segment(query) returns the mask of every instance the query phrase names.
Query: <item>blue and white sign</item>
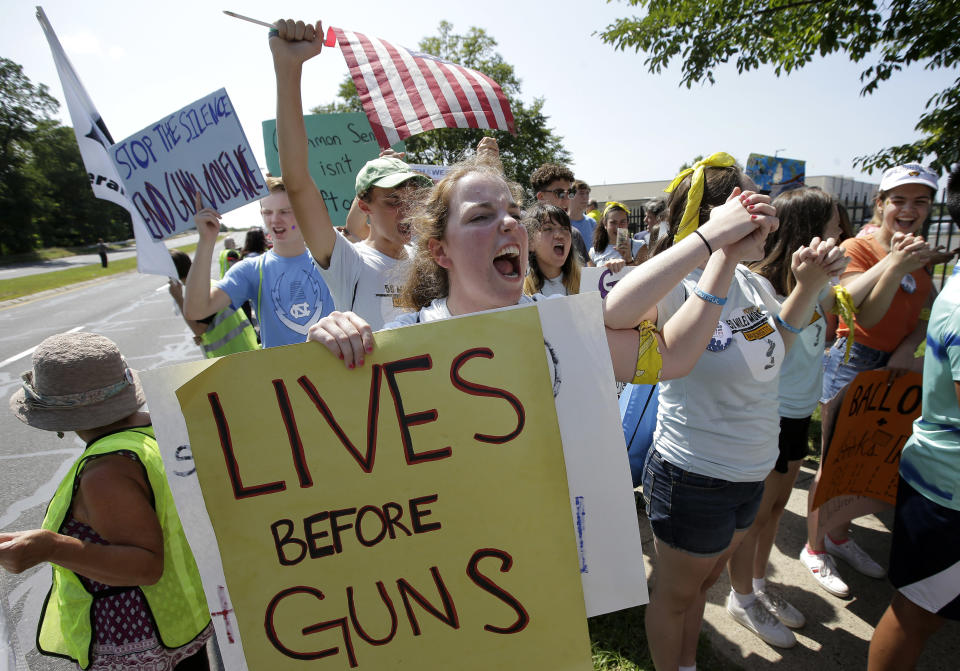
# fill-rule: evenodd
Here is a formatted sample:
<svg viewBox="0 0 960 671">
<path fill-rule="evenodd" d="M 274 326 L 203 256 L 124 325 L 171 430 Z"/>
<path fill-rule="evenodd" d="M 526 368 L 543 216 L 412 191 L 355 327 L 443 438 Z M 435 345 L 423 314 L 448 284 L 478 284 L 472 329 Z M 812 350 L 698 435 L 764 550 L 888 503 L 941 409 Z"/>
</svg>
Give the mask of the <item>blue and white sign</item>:
<svg viewBox="0 0 960 671">
<path fill-rule="evenodd" d="M 266 196 L 269 192 L 225 89 L 220 89 L 173 113 L 110 147 L 109 153 L 123 182 L 128 197 L 143 219 L 151 236 L 159 240 L 194 227 L 195 195 L 200 192 L 203 205 L 224 213 Z"/>
</svg>

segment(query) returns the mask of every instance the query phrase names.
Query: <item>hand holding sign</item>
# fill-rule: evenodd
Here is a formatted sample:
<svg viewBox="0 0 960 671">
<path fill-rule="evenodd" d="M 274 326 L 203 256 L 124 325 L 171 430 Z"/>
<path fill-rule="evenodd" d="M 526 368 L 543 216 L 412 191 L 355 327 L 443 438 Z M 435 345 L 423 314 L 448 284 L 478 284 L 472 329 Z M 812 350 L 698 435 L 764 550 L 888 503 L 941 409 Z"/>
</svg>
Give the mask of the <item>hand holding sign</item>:
<svg viewBox="0 0 960 671">
<path fill-rule="evenodd" d="M 344 361 L 345 366 L 350 369 L 363 365 L 365 355 L 373 352 L 374 342 L 372 329 L 369 324 L 358 315 L 352 312 L 342 312 L 334 311 L 322 319 L 310 328 L 308 334 L 308 341 L 313 341 L 322 344 L 335 356 Z"/>
</svg>

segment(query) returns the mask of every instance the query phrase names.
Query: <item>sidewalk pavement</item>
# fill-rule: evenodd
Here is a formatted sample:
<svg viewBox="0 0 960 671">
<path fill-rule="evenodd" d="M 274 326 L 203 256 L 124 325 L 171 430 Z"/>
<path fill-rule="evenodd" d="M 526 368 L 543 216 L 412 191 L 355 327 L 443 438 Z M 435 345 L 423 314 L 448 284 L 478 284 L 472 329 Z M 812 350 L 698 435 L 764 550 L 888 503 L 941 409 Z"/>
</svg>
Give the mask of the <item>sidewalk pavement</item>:
<svg viewBox="0 0 960 671">
<path fill-rule="evenodd" d="M 807 619 L 806 626 L 795 631 L 798 642 L 792 649 L 781 649 L 770 646 L 732 619 L 726 612 L 726 598 L 731 588 L 726 571 L 708 593 L 703 630 L 718 654 L 747 670 L 776 669 L 780 671 L 823 671 L 865 669 L 870 639 L 875 625 L 889 604 L 893 589 L 887 579 L 873 579 L 859 574 L 842 560 L 836 560 L 840 574 L 850 587 L 851 597 L 847 599 L 835 597 L 821 588 L 797 558 L 806 540 L 807 492 L 816 470 L 804 465 L 785 511 L 771 556 L 767 579 L 779 586 L 786 599 L 800 610 Z M 960 622 L 949 622 L 930 639 L 917 667 L 918 671 L 954 671 L 960 668 Z M 858 544 L 883 566 L 887 568 L 893 517 L 892 511 L 855 520 L 852 534 Z M 640 505 L 638 509 L 649 581 L 653 548 L 652 531 Z"/>
</svg>

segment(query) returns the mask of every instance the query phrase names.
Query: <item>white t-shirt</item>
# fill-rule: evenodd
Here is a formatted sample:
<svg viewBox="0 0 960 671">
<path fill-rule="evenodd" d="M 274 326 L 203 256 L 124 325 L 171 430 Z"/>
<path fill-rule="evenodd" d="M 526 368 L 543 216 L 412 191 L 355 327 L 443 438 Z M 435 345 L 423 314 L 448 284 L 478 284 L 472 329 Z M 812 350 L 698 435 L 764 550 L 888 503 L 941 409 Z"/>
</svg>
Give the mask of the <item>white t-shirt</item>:
<svg viewBox="0 0 960 671">
<path fill-rule="evenodd" d="M 545 296 L 552 296 L 554 295 L 567 296 L 567 290 L 563 283 L 563 273 L 561 272 L 556 278 L 545 278 L 543 286 L 540 289 L 539 293 Z"/>
<path fill-rule="evenodd" d="M 784 343 L 772 319 L 779 309 L 774 297 L 760 286 L 754 274 L 739 265 L 714 335 L 691 372 L 686 377 L 660 382 L 658 418 L 653 444 L 668 462 L 688 471 L 733 482 L 756 482 L 765 480 L 777 459 L 779 427 L 777 394 L 779 374 L 784 356 Z M 696 269 L 658 304 L 658 328 L 662 326 L 680 307 L 689 295 L 695 301 L 694 290 L 703 270 Z"/>
<path fill-rule="evenodd" d="M 393 329 L 416 324 L 447 319 L 452 317 L 447 304 L 447 297 L 435 299 L 428 305 L 417 312 L 407 312 L 400 315 L 394 320 L 384 325 L 383 330 Z M 522 295 L 516 305 L 522 305 L 537 301 L 545 297 L 539 293 L 532 296 Z"/>
<path fill-rule="evenodd" d="M 779 415 L 783 417 L 801 419 L 811 416 L 818 403 L 822 391 L 823 359 L 826 337 L 827 323 L 819 305 L 820 296 L 810 321 L 796 337 L 784 360 L 780 373 L 779 392 Z M 761 283 L 772 294 L 775 290 L 766 278 L 757 276 Z M 777 295 L 777 299 L 781 304 L 785 300 L 785 296 Z"/>
<path fill-rule="evenodd" d="M 385 255 L 363 242 L 352 243 L 337 234 L 328 269 L 317 266 L 334 299 L 338 311 L 353 311 L 368 322 L 374 331 L 381 329 L 385 323 L 408 311 L 397 304 L 405 277 L 405 262 Z M 413 249 L 407 246 L 408 259 Z"/>
<path fill-rule="evenodd" d="M 599 267 L 608 261 L 616 259 L 623 259 L 621 255 L 614 244 L 609 244 L 602 252 L 598 252 L 591 246 L 588 251 L 590 260 L 594 265 Z M 631 251 L 634 257 L 638 252 L 646 243 L 642 241 L 631 239 Z"/>
</svg>

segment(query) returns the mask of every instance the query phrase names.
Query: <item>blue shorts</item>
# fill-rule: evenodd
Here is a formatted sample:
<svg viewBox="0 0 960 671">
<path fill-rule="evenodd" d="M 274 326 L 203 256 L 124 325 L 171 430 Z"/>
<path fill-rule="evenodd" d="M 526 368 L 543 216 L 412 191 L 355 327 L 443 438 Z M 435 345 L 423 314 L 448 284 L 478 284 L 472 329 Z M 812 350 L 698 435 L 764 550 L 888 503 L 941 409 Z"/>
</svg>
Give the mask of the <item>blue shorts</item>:
<svg viewBox="0 0 960 671">
<path fill-rule="evenodd" d="M 837 339 L 824 358 L 824 369 L 822 387 L 821 403 L 826 403 L 855 378 L 860 372 L 877 369 L 886 366 L 891 354 L 855 342 L 852 346 L 849 361 L 843 364 L 846 347 L 847 337 L 842 337 Z"/>
<path fill-rule="evenodd" d="M 686 471 L 666 461 L 655 448 L 650 448 L 644 470 L 642 483 L 648 518 L 656 538 L 671 547 L 695 556 L 717 556 L 728 548 L 735 532 L 748 529 L 755 518 L 762 496 L 764 482 L 732 482 Z"/>
<path fill-rule="evenodd" d="M 894 587 L 909 600 L 927 611 L 948 619 L 960 620 L 960 511 L 944 507 L 926 498 L 901 477 L 898 486 L 890 559 L 889 577 Z"/>
</svg>

